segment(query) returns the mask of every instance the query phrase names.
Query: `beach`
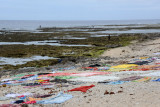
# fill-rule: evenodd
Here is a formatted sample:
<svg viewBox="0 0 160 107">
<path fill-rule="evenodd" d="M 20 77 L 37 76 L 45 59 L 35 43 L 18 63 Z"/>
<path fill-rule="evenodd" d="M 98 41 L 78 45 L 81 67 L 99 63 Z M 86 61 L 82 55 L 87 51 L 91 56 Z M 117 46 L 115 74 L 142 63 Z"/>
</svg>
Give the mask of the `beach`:
<svg viewBox="0 0 160 107">
<path fill-rule="evenodd" d="M 29 93 L 33 95 L 27 95 L 25 96 L 34 98 L 33 94 L 37 94 L 44 95 L 52 94 L 52 96 L 40 99 L 49 99 L 55 97 L 60 91 L 68 95 L 72 95 L 73 97 L 64 102 L 59 104 L 27 104 L 22 106 L 37 107 L 41 106 L 44 107 L 50 107 L 54 106 L 59 107 L 68 107 L 72 106 L 77 107 L 89 107 L 87 106 L 96 107 L 98 106 L 101 107 L 105 106 L 110 107 L 157 107 L 160 105 L 159 100 L 159 92 L 160 94 L 159 85 L 159 81 L 151 81 L 158 79 L 160 75 L 158 69 L 151 69 L 148 65 L 156 65 L 156 67 L 160 67 L 156 62 L 150 60 L 153 58 L 157 58 L 157 61 L 160 57 L 159 55 L 160 51 L 160 38 L 158 37 L 143 42 L 133 41 L 130 45 L 123 47 L 114 48 L 106 51 L 100 56 L 96 58 L 90 58 L 83 60 L 78 61 L 75 63 L 70 63 L 71 68 L 65 66 L 65 64 L 60 66 L 45 67 L 40 69 L 35 69 L 34 72 L 30 72 L 31 74 L 34 73 L 36 74 L 41 73 L 53 73 L 53 75 L 56 73 L 80 73 L 82 79 L 78 79 L 71 78 L 67 79 L 57 80 L 57 82 L 45 82 L 51 85 L 42 86 L 28 87 L 25 85 L 14 85 L 16 81 L 10 82 L 12 85 L 1 86 L 0 90 L 0 96 L 4 96 L 8 94 L 15 93 L 21 93 L 22 96 L 24 92 L 25 93 Z M 104 67 L 104 63 L 106 68 L 107 65 L 114 66 L 118 65 L 132 63 L 137 61 L 135 60 L 144 61 L 151 61 L 143 65 L 147 65 L 148 70 L 130 70 L 127 68 L 120 70 L 116 71 L 117 69 L 112 71 L 102 70 L 94 70 L 94 68 L 89 68 L 82 69 L 82 67 L 86 67 L 92 65 L 99 64 L 100 66 L 96 67 Z M 92 86 L 90 85 L 95 85 L 85 92 L 77 91 L 70 92 L 66 90 L 69 90 L 79 87 L 84 86 Z M 35 83 L 36 80 L 44 80 L 49 79 L 49 81 L 54 80 L 55 76 L 52 76 L 47 78 L 25 80 L 24 84 L 31 83 Z M 10 98 L 10 96 L 8 100 L 0 101 L 0 104 L 8 104 L 19 99 L 18 97 Z M 133 82 L 133 80 L 128 80 L 125 82 L 116 83 L 117 81 L 128 77 L 137 78 L 138 82 Z M 107 74 L 101 74 L 93 76 L 86 76 L 82 73 L 94 73 L 92 72 L 102 72 Z M 16 78 L 11 75 L 5 75 L 1 77 L 1 80 L 5 79 L 9 79 Z M 144 77 L 148 77 L 150 79 L 143 80 Z M 30 74 L 26 72 L 25 75 Z M 141 64 L 137 66 L 142 66 Z M 116 82 L 112 84 L 111 82 Z M 137 76 L 141 76 L 140 78 Z M 96 78 L 94 79 L 90 77 Z M 102 79 L 97 78 L 103 78 Z M 80 74 L 75 74 L 78 75 Z M 12 80 L 7 80 L 10 81 Z"/>
</svg>

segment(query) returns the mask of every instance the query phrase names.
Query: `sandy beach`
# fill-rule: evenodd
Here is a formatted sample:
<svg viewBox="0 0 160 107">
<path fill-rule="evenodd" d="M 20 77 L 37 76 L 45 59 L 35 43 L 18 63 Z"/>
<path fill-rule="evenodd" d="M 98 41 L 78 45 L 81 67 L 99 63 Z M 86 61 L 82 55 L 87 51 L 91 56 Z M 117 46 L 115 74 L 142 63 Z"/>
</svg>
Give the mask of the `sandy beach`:
<svg viewBox="0 0 160 107">
<path fill-rule="evenodd" d="M 3 81 L 1 80 L 8 79 L 13 79 L 17 78 L 12 76 L 6 75 L 1 77 L 0 98 L 0 104 L 8 104 L 12 104 L 12 107 L 14 102 L 15 101 L 19 100 L 19 96 L 25 93 L 30 93 L 30 95 L 25 95 L 28 97 L 24 101 L 28 100 L 29 97 L 35 98 L 33 94 L 37 94 L 44 95 L 52 94 L 52 96 L 44 98 L 41 98 L 41 100 L 47 100 L 56 96 L 59 92 L 63 92 L 68 95 L 72 95 L 73 97 L 59 104 L 27 104 L 22 106 L 36 107 L 72 107 L 70 106 L 79 107 L 159 107 L 160 103 L 160 98 L 159 81 L 151 81 L 160 78 L 160 69 L 156 69 L 160 67 L 160 66 L 157 62 L 160 57 L 160 38 L 155 38 L 157 39 L 150 40 L 143 42 L 139 43 L 138 41 L 133 41 L 131 45 L 124 47 L 110 49 L 104 52 L 99 58 L 101 60 L 96 64 L 102 63 L 110 66 L 110 70 L 92 70 L 93 68 L 88 70 L 82 69 L 83 65 L 87 64 L 87 62 L 82 63 L 82 62 L 74 64 L 77 66 L 72 68 L 59 71 L 61 70 L 43 70 L 35 72 L 35 74 L 42 73 L 53 73 L 51 74 L 58 73 L 83 73 L 102 72 L 109 73 L 107 74 L 99 75 L 95 75 L 95 77 L 91 76 L 76 78 L 68 79 L 56 80 L 59 82 L 50 82 L 55 80 L 54 76 L 49 77 L 45 78 L 45 77 L 38 80 L 44 80 L 49 79 L 49 83 L 47 80 L 46 84 L 50 84 L 51 85 L 42 86 L 28 87 L 25 85 L 19 84 L 21 85 L 14 85 L 16 81 L 9 80 Z M 147 66 L 153 65 L 157 67 L 152 70 L 150 66 L 147 70 L 131 70 L 127 68 L 120 70 L 116 71 L 115 69 L 111 69 L 111 67 L 116 65 L 132 63 L 137 61 L 143 61 L 141 62 L 148 61 L 148 63 L 142 64 Z M 78 87 L 84 86 L 88 86 L 92 85 L 96 85 L 85 92 L 77 91 L 73 91 L 69 92 L 67 91 Z M 129 77 L 133 77 L 137 79 L 133 79 L 139 81 L 133 82 L 133 80 L 128 80 L 122 83 L 116 83 L 116 82 Z M 21 83 L 27 84 L 28 83 L 37 83 L 38 78 L 34 79 L 33 79 L 27 80 Z M 7 94 L 12 94 L 18 93 L 20 94 L 13 98 L 8 97 L 8 99 L 2 101 L 1 99 L 5 99 Z M 13 85 L 1 85 L 6 83 L 9 81 Z M 80 74 L 73 74 L 69 76 L 75 76 Z M 144 81 L 144 77 L 150 78 Z M 110 57 L 110 59 L 104 58 L 106 57 Z M 135 65 L 140 67 L 143 65 Z M 154 58 L 157 60 L 150 60 Z M 21 106 L 23 104 L 16 105 Z M 0 105 L 0 107 L 3 107 L 3 105 Z M 94 66 L 99 69 L 101 68 Z M 24 76 L 28 75 L 26 73 Z M 140 76 L 139 80 L 138 76 Z M 101 79 L 98 78 L 105 78 Z"/>
</svg>

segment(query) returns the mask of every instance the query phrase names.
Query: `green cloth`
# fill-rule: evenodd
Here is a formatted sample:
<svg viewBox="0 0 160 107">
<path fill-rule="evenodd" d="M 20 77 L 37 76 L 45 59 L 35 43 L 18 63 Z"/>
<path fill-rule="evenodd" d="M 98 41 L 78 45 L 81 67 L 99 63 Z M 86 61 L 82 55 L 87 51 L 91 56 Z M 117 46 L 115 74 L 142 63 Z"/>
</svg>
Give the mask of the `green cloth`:
<svg viewBox="0 0 160 107">
<path fill-rule="evenodd" d="M 12 80 L 20 80 L 22 78 L 15 78 Z"/>
<path fill-rule="evenodd" d="M 28 74 L 25 74 L 27 73 L 23 74 L 18 74 L 11 77 L 22 77 Z"/>
<path fill-rule="evenodd" d="M 79 77 L 73 76 L 57 76 L 54 78 L 59 79 L 70 79 L 77 78 Z"/>
<path fill-rule="evenodd" d="M 26 75 L 33 74 L 37 74 L 39 72 L 34 72 L 30 73 L 26 73 L 18 74 L 10 77 L 22 77 Z"/>
</svg>

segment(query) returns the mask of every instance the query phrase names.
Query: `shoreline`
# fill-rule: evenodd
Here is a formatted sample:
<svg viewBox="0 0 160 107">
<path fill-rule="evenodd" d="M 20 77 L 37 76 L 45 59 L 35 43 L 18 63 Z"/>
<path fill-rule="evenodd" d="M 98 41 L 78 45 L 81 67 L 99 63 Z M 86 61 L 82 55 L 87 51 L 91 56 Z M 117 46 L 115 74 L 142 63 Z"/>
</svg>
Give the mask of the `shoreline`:
<svg viewBox="0 0 160 107">
<path fill-rule="evenodd" d="M 72 67 L 77 65 L 77 67 L 83 66 L 87 66 L 91 64 L 102 63 L 102 64 L 106 63 L 105 60 L 108 60 L 112 62 L 113 63 L 111 60 L 115 61 L 113 60 L 129 59 L 139 57 L 152 56 L 154 56 L 149 54 L 153 53 L 153 51 L 153 49 L 155 53 L 157 51 L 154 49 L 154 45 L 160 46 L 156 43 L 160 41 L 160 37 L 156 37 L 158 36 L 151 38 L 150 37 L 145 40 L 142 39 L 141 41 L 135 40 L 132 41 L 130 45 L 114 48 L 108 49 L 102 53 L 102 54 L 97 57 L 80 57 L 76 58 L 72 57 L 64 58 L 62 63 L 56 63 L 55 61 L 55 65 L 50 66 L 46 67 L 42 67 L 36 68 L 35 67 L 30 69 L 30 67 L 29 67 L 25 69 L 22 68 L 13 70 L 13 69 L 6 70 L 2 70 L 0 73 L 0 77 L 7 74 L 11 72 L 11 75 L 21 73 L 36 71 L 47 70 L 51 70 L 53 68 L 65 67 L 69 67 L 70 65 L 66 63 L 70 63 Z M 144 49 L 143 47 L 147 47 L 143 44 L 150 45 L 152 45 L 149 47 L 150 49 L 148 54 L 147 54 L 143 52 L 147 50 L 139 50 L 141 49 L 139 48 Z M 85 62 L 89 62 L 87 64 L 83 63 Z M 152 42 L 155 41 L 155 43 Z M 152 51 L 150 51 L 151 49 Z M 137 49 L 138 48 L 140 49 Z M 147 51 L 148 53 L 148 50 Z"/>
</svg>

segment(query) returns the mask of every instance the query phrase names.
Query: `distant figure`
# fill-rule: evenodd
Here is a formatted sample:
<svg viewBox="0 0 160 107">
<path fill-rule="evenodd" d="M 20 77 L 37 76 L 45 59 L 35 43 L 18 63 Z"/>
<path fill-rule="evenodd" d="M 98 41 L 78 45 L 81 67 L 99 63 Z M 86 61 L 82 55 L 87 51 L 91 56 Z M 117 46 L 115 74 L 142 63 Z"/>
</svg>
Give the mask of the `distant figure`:
<svg viewBox="0 0 160 107">
<path fill-rule="evenodd" d="M 41 25 L 39 27 L 41 30 Z"/>
<path fill-rule="evenodd" d="M 111 38 L 110 35 L 109 33 L 108 40 L 112 39 Z"/>
</svg>

